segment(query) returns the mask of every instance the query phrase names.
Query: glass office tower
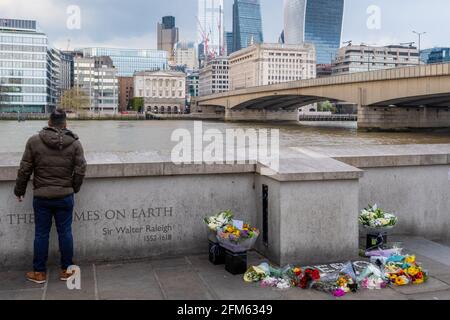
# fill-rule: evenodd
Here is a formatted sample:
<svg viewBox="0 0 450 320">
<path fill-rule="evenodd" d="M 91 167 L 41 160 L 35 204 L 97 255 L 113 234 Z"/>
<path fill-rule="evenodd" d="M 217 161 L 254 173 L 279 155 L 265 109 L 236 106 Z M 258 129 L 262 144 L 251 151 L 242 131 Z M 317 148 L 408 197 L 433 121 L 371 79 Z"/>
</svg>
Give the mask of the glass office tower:
<svg viewBox="0 0 450 320">
<path fill-rule="evenodd" d="M 233 52 L 247 47 L 253 43 L 261 43 L 265 40 L 263 38 L 262 21 L 260 0 L 235 0 L 233 7 Z"/>
<path fill-rule="evenodd" d="M 28 20 L 0 19 L 0 112 L 15 112 L 36 113 L 51 112 L 57 104 L 57 91 L 59 71 L 59 65 L 60 60 L 58 51 L 48 48 L 48 40 L 46 35 L 36 31 L 36 21 Z"/>
<path fill-rule="evenodd" d="M 439 63 L 446 63 L 450 62 L 450 48 L 434 48 L 430 53 L 427 62 L 428 64 Z"/>
<path fill-rule="evenodd" d="M 330 64 L 340 47 L 344 10 L 344 0 L 285 0 L 284 4 L 285 18 L 285 22 L 284 36 L 286 44 L 298 44 L 304 42 L 315 44 L 317 55 L 317 64 Z"/>
<path fill-rule="evenodd" d="M 114 65 L 118 71 L 118 76 L 128 77 L 133 76 L 135 72 L 144 71 L 166 70 L 168 67 L 168 55 L 167 51 L 146 49 L 130 49 L 108 48 L 103 48 L 98 47 L 94 48 L 85 48 L 80 50 L 84 57 L 94 57 L 109 56 L 112 60 Z"/>
<path fill-rule="evenodd" d="M 234 47 L 234 43 L 233 38 L 234 40 L 233 32 L 225 32 L 226 46 L 226 55 L 228 56 L 234 52 L 233 47 Z"/>
</svg>

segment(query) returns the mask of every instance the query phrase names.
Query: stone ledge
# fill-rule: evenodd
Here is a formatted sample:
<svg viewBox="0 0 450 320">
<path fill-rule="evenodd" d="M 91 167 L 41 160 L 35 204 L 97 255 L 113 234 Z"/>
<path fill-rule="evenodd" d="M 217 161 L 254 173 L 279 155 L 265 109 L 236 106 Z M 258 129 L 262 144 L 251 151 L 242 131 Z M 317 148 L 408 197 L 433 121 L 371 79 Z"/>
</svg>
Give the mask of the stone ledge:
<svg viewBox="0 0 450 320">
<path fill-rule="evenodd" d="M 310 156 L 301 155 L 299 158 L 295 158 L 281 159 L 279 167 L 276 171 L 260 163 L 257 164 L 256 169 L 256 173 L 280 182 L 299 181 L 342 180 L 353 180 L 361 178 L 363 175 L 363 171 L 351 166 L 333 159 L 325 157 L 319 158 L 314 158 Z"/>
<path fill-rule="evenodd" d="M 315 153 L 324 157 L 329 157 L 355 167 L 362 169 L 366 168 L 389 167 L 414 166 L 446 165 L 450 164 L 450 144 L 434 144 L 432 145 L 405 145 L 359 146 L 350 148 L 341 146 L 337 147 L 320 147 L 292 148 L 298 152 L 311 153 Z"/>
<path fill-rule="evenodd" d="M 168 158 L 152 152 L 142 153 L 86 153 L 88 163 L 87 178 L 166 176 L 255 173 L 270 177 L 279 181 L 302 181 L 359 179 L 364 173 L 359 169 L 383 167 L 446 165 L 450 164 L 450 144 L 436 144 L 434 145 L 402 145 L 345 147 L 341 146 L 333 147 L 321 147 L 291 148 L 288 158 L 281 158 L 278 170 L 270 169 L 263 164 L 252 160 L 245 163 L 223 164 L 208 164 L 204 163 L 180 164 L 172 163 Z M 21 157 L 21 153 L 1 153 L 0 158 L 0 181 L 15 181 L 17 174 L 18 166 Z"/>
</svg>

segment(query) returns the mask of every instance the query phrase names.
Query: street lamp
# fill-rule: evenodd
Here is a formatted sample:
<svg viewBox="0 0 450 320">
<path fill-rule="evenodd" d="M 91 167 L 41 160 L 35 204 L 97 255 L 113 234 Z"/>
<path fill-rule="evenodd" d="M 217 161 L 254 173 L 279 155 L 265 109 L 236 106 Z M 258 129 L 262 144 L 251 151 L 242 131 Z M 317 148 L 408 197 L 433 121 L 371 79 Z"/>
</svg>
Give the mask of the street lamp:
<svg viewBox="0 0 450 320">
<path fill-rule="evenodd" d="M 420 66 L 421 63 L 420 57 L 421 53 L 421 39 L 422 35 L 426 34 L 428 32 L 423 32 L 411 31 L 415 34 L 418 35 L 418 45 L 419 57 L 419 61 L 418 62 Z"/>
</svg>

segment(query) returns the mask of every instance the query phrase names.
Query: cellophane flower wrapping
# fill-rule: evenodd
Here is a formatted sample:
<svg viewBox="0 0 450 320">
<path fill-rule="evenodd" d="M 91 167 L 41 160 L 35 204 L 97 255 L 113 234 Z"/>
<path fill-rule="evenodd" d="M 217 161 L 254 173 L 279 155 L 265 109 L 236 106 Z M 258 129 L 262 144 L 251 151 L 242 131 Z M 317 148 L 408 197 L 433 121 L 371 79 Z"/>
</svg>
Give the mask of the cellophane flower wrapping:
<svg viewBox="0 0 450 320">
<path fill-rule="evenodd" d="M 216 239 L 222 247 L 234 253 L 242 253 L 251 250 L 254 246 L 259 236 L 259 231 L 252 231 L 254 235 L 250 238 L 230 238 L 227 234 L 220 230 L 218 230 Z"/>
<path fill-rule="evenodd" d="M 270 276 L 270 267 L 268 263 L 263 263 L 258 266 L 254 266 L 250 267 L 244 275 L 244 281 L 249 282 L 257 282 L 261 281 Z"/>
<path fill-rule="evenodd" d="M 421 267 L 416 261 L 416 257 L 412 255 L 394 255 L 388 258 L 384 267 L 384 271 L 386 276 L 393 285 L 398 286 L 404 286 L 410 284 L 422 284 L 428 280 L 428 272 Z"/>
<path fill-rule="evenodd" d="M 331 273 L 323 275 L 322 275 L 320 279 L 311 283 L 311 289 L 312 289 L 327 293 L 334 295 L 335 293 L 339 288 L 337 284 L 337 282 L 339 278 L 339 272 L 333 272 L 335 273 Z"/>
</svg>

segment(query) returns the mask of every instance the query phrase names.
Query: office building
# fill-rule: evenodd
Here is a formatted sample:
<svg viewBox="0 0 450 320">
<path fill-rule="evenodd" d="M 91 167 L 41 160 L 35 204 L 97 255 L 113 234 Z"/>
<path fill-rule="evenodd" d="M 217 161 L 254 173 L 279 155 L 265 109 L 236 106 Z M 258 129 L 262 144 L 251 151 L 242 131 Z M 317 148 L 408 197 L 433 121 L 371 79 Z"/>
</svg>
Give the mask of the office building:
<svg viewBox="0 0 450 320">
<path fill-rule="evenodd" d="M 234 39 L 233 32 L 225 32 L 225 52 L 226 56 L 228 56 L 234 52 Z"/>
<path fill-rule="evenodd" d="M 305 42 L 314 44 L 316 48 L 317 60 L 317 64 L 330 64 L 340 46 L 344 11 L 344 0 L 284 0 L 284 31 L 280 40 L 284 40 L 285 44 L 300 44 Z"/>
<path fill-rule="evenodd" d="M 48 113 L 53 111 L 57 104 L 58 96 L 60 55 L 58 51 L 49 47 L 47 35 L 36 30 L 36 21 L 30 20 L 0 19 L 0 112 Z"/>
<path fill-rule="evenodd" d="M 224 0 L 198 0 L 198 12 L 197 16 L 198 22 L 198 43 L 203 43 L 203 51 L 199 51 L 199 55 L 203 56 L 207 59 L 223 55 L 222 54 L 224 49 L 224 30 L 223 26 L 224 22 Z M 207 43 L 204 42 L 207 37 Z"/>
<path fill-rule="evenodd" d="M 175 61 L 174 52 L 174 48 L 175 44 L 179 42 L 179 29 L 175 25 L 175 17 L 171 16 L 167 16 L 162 18 L 162 23 L 158 23 L 157 28 L 157 49 L 159 50 L 166 51 L 168 55 L 169 62 L 174 63 Z"/>
<path fill-rule="evenodd" d="M 332 75 L 332 71 L 333 65 L 331 64 L 318 64 L 316 67 L 316 76 L 317 78 L 321 78 L 328 77 Z"/>
<path fill-rule="evenodd" d="M 66 90 L 67 90 L 71 89 L 74 85 L 74 60 L 75 54 L 74 52 L 66 51 L 61 51 L 61 56 L 60 54 L 61 59 L 60 70 L 60 91 L 62 95 Z"/>
<path fill-rule="evenodd" d="M 309 44 L 297 45 L 285 45 L 276 43 L 274 44 L 257 44 L 238 51 L 229 56 L 229 84 L 230 90 L 234 90 L 258 86 L 268 85 L 292 81 L 315 78 L 316 76 L 316 68 L 315 51 L 314 46 Z"/>
<path fill-rule="evenodd" d="M 186 92 L 187 100 L 190 101 L 193 97 L 197 97 L 199 94 L 199 71 L 195 71 L 186 75 Z"/>
<path fill-rule="evenodd" d="M 134 96 L 134 78 L 132 77 L 118 77 L 119 93 L 118 100 L 119 98 L 119 112 L 123 112 L 127 111 L 129 107 Z"/>
<path fill-rule="evenodd" d="M 74 58 L 74 87 L 78 90 L 82 90 L 88 96 L 89 104 L 86 110 L 95 113 L 113 114 L 118 112 L 118 96 L 119 90 L 118 85 L 117 70 L 114 66 L 111 58 L 106 56 L 94 57 L 81 57 L 79 56 Z"/>
<path fill-rule="evenodd" d="M 391 46 L 378 47 L 362 45 L 350 45 L 340 49 L 336 58 L 333 63 L 333 75 L 346 74 L 350 73 L 371 71 L 403 67 L 412 66 L 417 66 L 419 63 L 419 53 L 417 48 L 412 46 L 390 45 Z"/>
<path fill-rule="evenodd" d="M 263 37 L 262 22 L 260 0 L 235 0 L 233 6 L 233 45 L 232 52 L 242 49 L 254 44 L 261 43 L 264 41 Z"/>
<path fill-rule="evenodd" d="M 165 50 L 143 49 L 125 49 L 115 48 L 95 47 L 93 48 L 86 48 L 78 50 L 83 54 L 84 57 L 94 57 L 109 56 L 112 60 L 114 65 L 117 70 L 117 76 L 133 76 L 135 72 L 149 70 L 166 70 L 168 67 L 168 54 Z"/>
<path fill-rule="evenodd" d="M 61 63 L 61 53 L 59 50 L 52 48 L 48 48 L 47 53 L 47 104 L 49 110 L 54 110 L 57 106 L 60 100 L 59 100 L 61 93 L 60 87 L 61 77 L 60 69 Z"/>
<path fill-rule="evenodd" d="M 427 63 L 429 64 L 438 63 L 446 63 L 450 62 L 450 48 L 434 48 L 430 53 L 428 57 Z"/>
<path fill-rule="evenodd" d="M 433 47 L 435 48 L 430 48 L 421 50 L 420 53 L 420 61 L 425 64 L 428 62 L 429 56 L 432 51 L 436 49 L 444 49 L 441 47 Z"/>
<path fill-rule="evenodd" d="M 204 68 L 200 69 L 199 74 L 199 96 L 203 96 L 229 91 L 229 70 L 228 59 L 224 57 L 220 57 L 211 60 L 206 64 Z"/>
<path fill-rule="evenodd" d="M 144 98 L 144 104 L 146 112 L 175 114 L 184 112 L 186 95 L 186 76 L 183 72 L 167 71 L 145 71 L 135 73 L 134 78 L 134 96 Z"/>
<path fill-rule="evenodd" d="M 191 42 L 180 42 L 175 45 L 174 55 L 175 53 L 175 64 L 178 66 L 185 66 L 189 70 L 193 70 L 198 68 L 198 64 L 197 49 L 195 43 Z"/>
</svg>

